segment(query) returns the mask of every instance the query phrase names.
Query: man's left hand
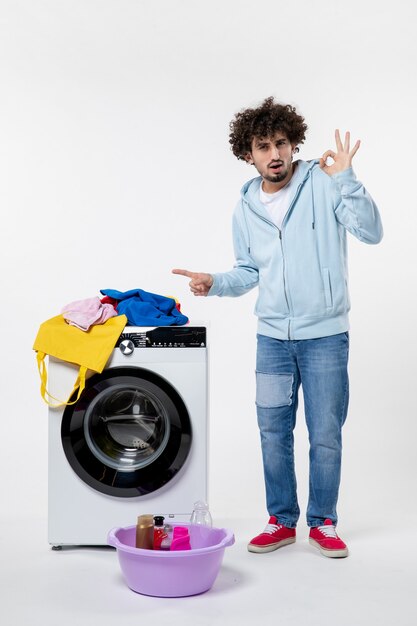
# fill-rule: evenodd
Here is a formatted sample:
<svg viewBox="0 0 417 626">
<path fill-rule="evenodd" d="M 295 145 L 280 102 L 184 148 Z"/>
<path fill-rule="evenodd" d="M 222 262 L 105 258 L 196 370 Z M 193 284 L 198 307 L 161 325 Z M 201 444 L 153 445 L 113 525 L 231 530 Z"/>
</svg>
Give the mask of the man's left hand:
<svg viewBox="0 0 417 626">
<path fill-rule="evenodd" d="M 342 143 L 339 130 L 335 130 L 335 136 L 337 151 L 329 150 L 325 152 L 320 160 L 320 167 L 324 172 L 330 176 L 343 171 L 351 167 L 352 160 L 360 146 L 360 140 L 356 141 L 354 147 L 350 151 L 350 132 L 346 131 L 344 145 Z M 329 157 L 334 160 L 329 166 L 326 162 Z"/>
</svg>

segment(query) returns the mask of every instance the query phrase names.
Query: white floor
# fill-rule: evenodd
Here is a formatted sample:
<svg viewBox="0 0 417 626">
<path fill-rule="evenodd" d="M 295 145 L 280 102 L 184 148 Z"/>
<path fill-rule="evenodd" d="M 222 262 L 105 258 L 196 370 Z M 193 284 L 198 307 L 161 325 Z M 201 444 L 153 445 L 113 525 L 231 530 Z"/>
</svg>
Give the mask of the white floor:
<svg viewBox="0 0 417 626">
<path fill-rule="evenodd" d="M 297 543 L 268 554 L 259 555 L 247 553 L 246 540 L 259 529 L 259 521 L 216 520 L 216 526 L 232 527 L 236 538 L 235 546 L 226 549 L 222 567 L 213 588 L 207 593 L 194 597 L 171 599 L 146 597 L 132 592 L 125 584 L 120 571 L 116 552 L 110 548 L 68 548 L 58 552 L 52 551 L 46 542 L 46 519 L 31 519 L 29 511 L 27 518 L 10 523 L 2 522 L 0 529 L 1 560 L 0 565 L 0 621 L 2 625 L 27 624 L 34 626 L 99 625 L 168 624 L 187 626 L 221 624 L 241 626 L 254 623 L 304 626 L 334 624 L 338 626 L 415 626 L 417 622 L 417 543 L 414 523 L 404 524 L 391 531 L 388 526 L 344 528 L 343 538 L 348 542 L 352 554 L 346 559 L 334 560 L 323 557 L 307 543 L 307 527 L 299 526 Z"/>
</svg>

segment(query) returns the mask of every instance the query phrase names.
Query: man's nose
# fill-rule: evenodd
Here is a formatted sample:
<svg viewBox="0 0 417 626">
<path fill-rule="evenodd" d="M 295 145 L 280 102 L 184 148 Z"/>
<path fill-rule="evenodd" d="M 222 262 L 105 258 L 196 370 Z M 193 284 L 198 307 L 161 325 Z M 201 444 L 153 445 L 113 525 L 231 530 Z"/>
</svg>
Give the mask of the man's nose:
<svg viewBox="0 0 417 626">
<path fill-rule="evenodd" d="M 271 156 L 272 160 L 279 160 L 279 148 L 276 146 L 272 146 L 271 151 Z"/>
</svg>

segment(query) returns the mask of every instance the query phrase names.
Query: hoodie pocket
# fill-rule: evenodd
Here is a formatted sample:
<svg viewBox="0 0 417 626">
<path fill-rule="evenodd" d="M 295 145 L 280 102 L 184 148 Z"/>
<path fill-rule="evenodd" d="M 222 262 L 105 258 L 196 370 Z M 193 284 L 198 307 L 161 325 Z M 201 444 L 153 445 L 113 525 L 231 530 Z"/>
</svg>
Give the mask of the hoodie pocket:
<svg viewBox="0 0 417 626">
<path fill-rule="evenodd" d="M 322 275 L 323 279 L 324 291 L 326 306 L 327 308 L 331 308 L 333 305 L 332 292 L 330 276 L 330 273 L 328 268 L 322 268 Z"/>
</svg>

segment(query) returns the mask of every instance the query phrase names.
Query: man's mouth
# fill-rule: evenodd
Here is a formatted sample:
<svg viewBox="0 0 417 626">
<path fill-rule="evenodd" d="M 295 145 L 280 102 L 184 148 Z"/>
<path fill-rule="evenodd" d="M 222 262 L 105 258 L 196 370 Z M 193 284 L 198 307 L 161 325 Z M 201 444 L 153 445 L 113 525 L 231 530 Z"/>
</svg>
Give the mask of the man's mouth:
<svg viewBox="0 0 417 626">
<path fill-rule="evenodd" d="M 280 162 L 278 163 L 274 163 L 269 166 L 272 170 L 276 171 L 282 168 L 283 164 L 284 163 Z"/>
</svg>

